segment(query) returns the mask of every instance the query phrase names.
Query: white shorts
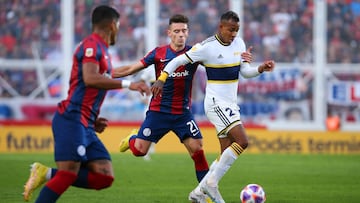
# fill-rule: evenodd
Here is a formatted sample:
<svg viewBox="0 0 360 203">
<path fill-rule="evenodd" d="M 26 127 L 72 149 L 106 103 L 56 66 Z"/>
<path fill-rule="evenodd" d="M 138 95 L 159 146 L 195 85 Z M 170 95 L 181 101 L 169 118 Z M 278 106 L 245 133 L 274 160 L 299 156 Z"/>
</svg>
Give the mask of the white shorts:
<svg viewBox="0 0 360 203">
<path fill-rule="evenodd" d="M 240 119 L 240 113 L 239 111 L 240 109 L 238 105 L 233 103 L 217 102 L 213 100 L 214 101 L 206 101 L 205 99 L 205 105 L 204 103 L 205 111 L 206 115 L 210 122 L 215 126 L 217 133 L 218 137 L 221 138 L 227 137 L 227 134 L 233 127 L 242 123 Z"/>
</svg>

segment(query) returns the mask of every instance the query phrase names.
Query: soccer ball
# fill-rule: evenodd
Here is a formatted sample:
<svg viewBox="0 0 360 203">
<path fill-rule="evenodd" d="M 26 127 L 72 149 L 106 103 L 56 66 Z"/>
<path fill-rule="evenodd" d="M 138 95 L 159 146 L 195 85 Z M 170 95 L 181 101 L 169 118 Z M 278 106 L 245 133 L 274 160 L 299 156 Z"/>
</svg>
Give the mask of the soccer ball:
<svg viewBox="0 0 360 203">
<path fill-rule="evenodd" d="M 243 188 L 240 194 L 240 197 L 241 203 L 264 203 L 266 199 L 265 193 L 263 189 L 260 185 L 256 184 L 249 184 Z"/>
</svg>

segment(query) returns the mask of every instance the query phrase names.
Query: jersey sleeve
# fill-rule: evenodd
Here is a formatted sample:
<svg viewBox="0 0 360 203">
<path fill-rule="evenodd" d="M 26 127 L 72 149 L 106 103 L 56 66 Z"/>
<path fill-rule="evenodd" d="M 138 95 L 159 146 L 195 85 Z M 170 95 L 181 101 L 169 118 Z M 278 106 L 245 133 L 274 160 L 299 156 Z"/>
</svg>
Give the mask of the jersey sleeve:
<svg viewBox="0 0 360 203">
<path fill-rule="evenodd" d="M 155 61 L 156 49 L 153 49 L 153 50 L 147 53 L 140 61 L 145 67 L 146 67 L 155 63 Z"/>
<path fill-rule="evenodd" d="M 197 43 L 188 51 L 185 54 L 188 59 L 191 63 L 199 62 L 203 62 L 206 61 L 207 57 L 207 52 L 206 45 L 200 44 L 202 43 Z"/>
<path fill-rule="evenodd" d="M 99 62 L 101 55 L 99 56 L 96 42 L 87 40 L 83 44 L 83 61 L 81 62 L 85 63 L 89 62 L 97 64 L 99 64 Z"/>
<path fill-rule="evenodd" d="M 238 37 L 239 49 L 241 53 L 245 52 L 246 51 L 246 47 L 245 43 L 242 38 Z M 245 62 L 245 60 L 241 59 L 241 63 Z"/>
</svg>

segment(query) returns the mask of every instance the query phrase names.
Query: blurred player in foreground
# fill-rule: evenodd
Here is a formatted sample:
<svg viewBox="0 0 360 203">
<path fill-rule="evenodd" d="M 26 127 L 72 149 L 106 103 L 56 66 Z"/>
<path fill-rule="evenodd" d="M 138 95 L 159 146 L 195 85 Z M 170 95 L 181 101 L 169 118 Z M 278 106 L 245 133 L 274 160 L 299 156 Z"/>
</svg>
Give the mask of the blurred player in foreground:
<svg viewBox="0 0 360 203">
<path fill-rule="evenodd" d="M 97 6 L 92 13 L 92 34 L 83 40 L 78 46 L 73 56 L 73 66 L 71 71 L 70 86 L 67 99 L 60 102 L 52 122 L 52 126 L 54 141 L 54 153 L 57 169 L 51 169 L 37 162 L 32 165 L 31 173 L 24 190 L 24 200 L 28 202 L 34 190 L 50 179 L 42 189 L 36 201 L 38 203 L 50 203 L 55 202 L 68 188 L 71 185 L 83 188 L 100 190 L 111 186 L 114 179 L 113 170 L 110 155 L 106 148 L 97 136 L 96 132 L 100 133 L 104 131 L 107 126 L 107 119 L 98 117 L 101 106 L 107 91 L 111 89 L 127 88 L 144 93 L 150 94 L 150 90 L 144 82 L 134 83 L 124 80 L 116 80 L 111 78 L 112 67 L 110 57 L 108 53 L 108 46 L 115 44 L 117 34 L 119 30 L 119 13 L 111 7 L 107 6 Z"/>
<path fill-rule="evenodd" d="M 257 76 L 265 71 L 272 71 L 275 65 L 274 61 L 270 60 L 265 62 L 256 68 L 252 67 L 240 54 L 246 50 L 244 41 L 237 35 L 239 28 L 239 18 L 237 14 L 229 10 L 221 16 L 217 34 L 198 44 L 194 45 L 192 49 L 178 56 L 168 63 L 159 77 L 152 87 L 153 97 L 164 95 L 163 89 L 165 89 L 164 85 L 168 82 L 168 77 L 172 76 L 177 67 L 187 64 L 192 64 L 200 62 L 205 66 L 208 78 L 204 103 L 205 112 L 211 123 L 215 126 L 220 144 L 221 148 L 221 155 L 211 164 L 209 172 L 191 193 L 200 194 L 203 192 L 209 196 L 215 203 L 225 203 L 218 189 L 218 183 L 241 153 L 245 150 L 248 145 L 247 135 L 240 119 L 240 115 L 237 100 L 239 73 L 246 78 Z"/>
</svg>

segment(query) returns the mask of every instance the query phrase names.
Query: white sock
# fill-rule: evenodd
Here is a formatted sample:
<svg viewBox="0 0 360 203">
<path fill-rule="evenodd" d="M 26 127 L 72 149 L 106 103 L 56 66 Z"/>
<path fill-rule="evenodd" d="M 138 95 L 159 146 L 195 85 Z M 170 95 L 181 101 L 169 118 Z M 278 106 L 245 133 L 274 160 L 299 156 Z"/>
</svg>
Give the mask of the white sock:
<svg viewBox="0 0 360 203">
<path fill-rule="evenodd" d="M 202 193 L 202 191 L 200 189 L 202 184 L 205 183 L 205 182 L 210 175 L 210 174 L 214 169 L 216 166 L 218 162 L 217 158 L 216 160 L 214 160 L 210 166 L 209 171 L 207 173 L 200 182 L 194 190 L 196 194 Z"/>
<path fill-rule="evenodd" d="M 48 168 L 46 175 L 46 180 L 50 180 L 52 177 L 52 173 L 51 175 L 52 169 L 50 168 Z"/>
<path fill-rule="evenodd" d="M 210 175 L 207 179 L 207 183 L 211 186 L 217 186 L 219 182 L 221 179 L 229 169 L 234 162 L 241 153 L 243 149 L 240 145 L 234 142 L 229 147 L 225 149 L 220 158 L 216 166 Z"/>
</svg>

